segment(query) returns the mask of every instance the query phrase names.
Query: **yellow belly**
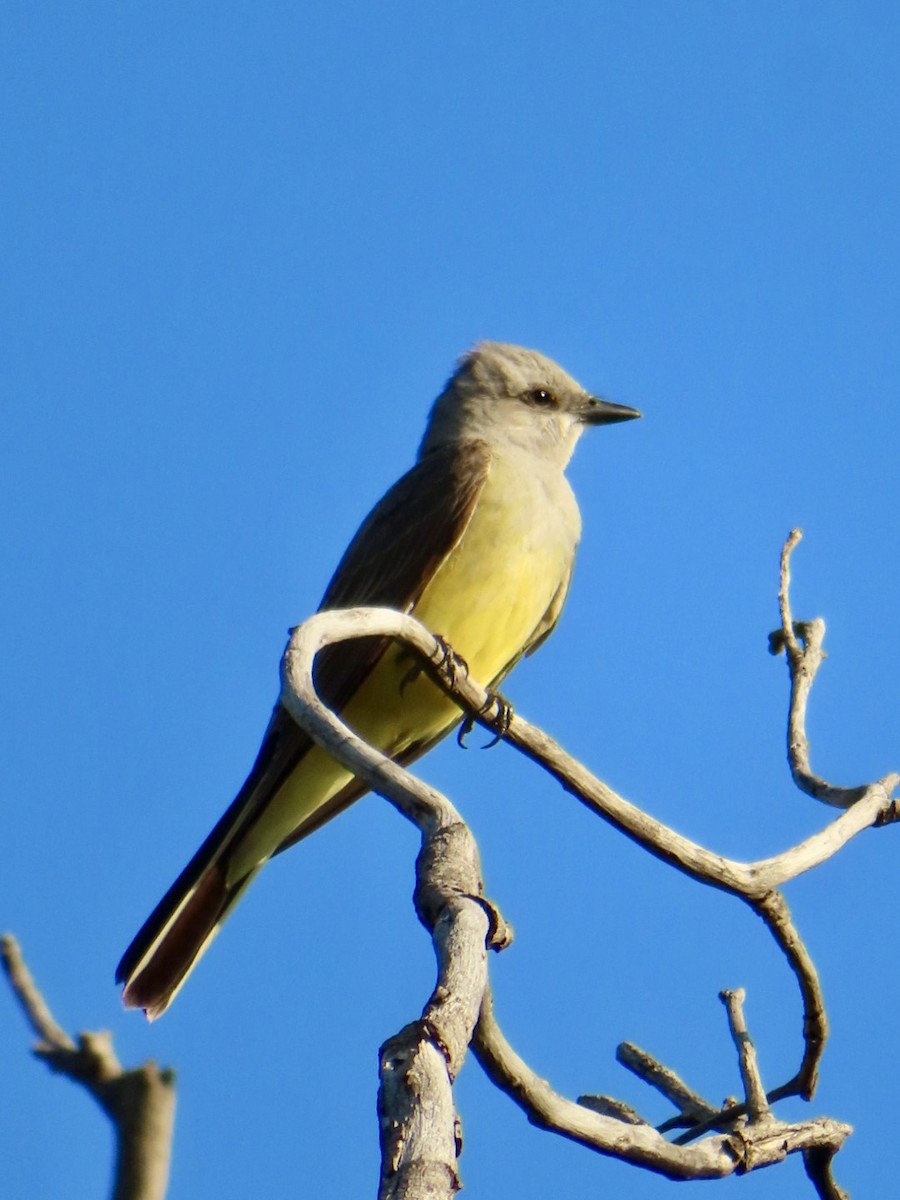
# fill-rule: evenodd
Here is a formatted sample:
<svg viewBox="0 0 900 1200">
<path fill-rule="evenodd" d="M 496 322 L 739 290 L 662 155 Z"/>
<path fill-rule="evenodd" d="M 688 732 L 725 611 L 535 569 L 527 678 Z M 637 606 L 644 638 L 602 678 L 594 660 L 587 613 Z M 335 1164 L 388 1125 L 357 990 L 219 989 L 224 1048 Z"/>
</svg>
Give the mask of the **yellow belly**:
<svg viewBox="0 0 900 1200">
<path fill-rule="evenodd" d="M 546 614 L 569 571 L 578 533 L 577 509 L 560 513 L 535 512 L 535 505 L 547 500 L 545 493 L 529 484 L 523 491 L 520 478 L 495 463 L 462 540 L 435 573 L 412 612 L 433 632 L 442 635 L 466 661 L 473 677 L 484 684 L 496 682 L 522 652 Z M 409 652 L 396 645 L 390 647 L 342 712 L 342 718 L 368 742 L 393 757 L 416 743 L 428 742 L 453 727 L 461 711 L 420 671 Z M 229 864 L 229 877 L 239 878 L 269 856 L 296 828 L 349 781 L 351 773 L 317 747 L 305 755 Z M 564 501 L 572 495 L 565 484 Z"/>
</svg>

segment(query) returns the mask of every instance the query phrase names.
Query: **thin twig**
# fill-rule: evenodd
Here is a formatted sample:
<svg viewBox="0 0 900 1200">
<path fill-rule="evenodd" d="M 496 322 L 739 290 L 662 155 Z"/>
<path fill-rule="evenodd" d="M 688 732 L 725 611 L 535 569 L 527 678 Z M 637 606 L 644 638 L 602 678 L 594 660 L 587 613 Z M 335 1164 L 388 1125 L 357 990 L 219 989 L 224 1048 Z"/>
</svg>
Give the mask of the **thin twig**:
<svg viewBox="0 0 900 1200">
<path fill-rule="evenodd" d="M 787 653 L 792 657 L 800 659 L 802 652 L 795 633 L 790 601 L 790 559 L 793 551 L 802 539 L 802 530 L 796 528 L 791 530 L 782 548 L 780 564 L 780 580 L 778 598 L 782 633 Z"/>
<path fill-rule="evenodd" d="M 815 1188 L 819 1200 L 850 1200 L 850 1194 L 838 1186 L 832 1175 L 832 1167 L 835 1151 L 830 1147 L 817 1147 L 804 1151 L 803 1158 L 807 1175 Z"/>
<path fill-rule="evenodd" d="M 61 1050 L 75 1051 L 75 1044 L 66 1032 L 54 1019 L 25 962 L 17 941 L 10 933 L 0 937 L 0 960 L 11 988 L 33 1032 L 45 1044 Z"/>
<path fill-rule="evenodd" d="M 675 1072 L 633 1043 L 623 1042 L 617 1047 L 616 1058 L 619 1063 L 647 1084 L 657 1090 L 679 1110 L 679 1123 L 708 1121 L 717 1117 L 717 1109 L 696 1092 L 687 1086 Z"/>
<path fill-rule="evenodd" d="M 771 1119 L 771 1113 L 759 1071 L 755 1047 L 746 1025 L 743 1009 L 745 994 L 744 988 L 722 990 L 720 998 L 725 1006 L 728 1016 L 729 1027 L 738 1052 L 740 1071 L 744 1088 L 748 1114 L 752 1125 Z"/>
<path fill-rule="evenodd" d="M 818 671 L 826 656 L 823 647 L 825 624 L 821 618 L 806 622 L 794 622 L 790 599 L 790 563 L 792 554 L 802 538 L 802 530 L 793 529 L 781 549 L 779 603 L 781 627 L 777 635 L 770 635 L 770 649 L 773 654 L 785 650 L 791 680 L 787 742 L 789 764 L 793 780 L 801 791 L 833 807 L 848 809 L 866 794 L 868 785 L 845 788 L 832 785 L 811 770 L 809 741 L 806 731 L 806 711 L 810 692 Z"/>
<path fill-rule="evenodd" d="M 547 1081 L 538 1076 L 510 1046 L 497 1023 L 489 990 L 485 998 L 472 1049 L 489 1078 L 520 1106 L 534 1125 L 565 1137 L 599 1153 L 624 1160 L 671 1179 L 706 1179 L 719 1178 L 783 1161 L 785 1155 L 823 1146 L 837 1152 L 851 1131 L 849 1127 L 825 1117 L 789 1124 L 775 1121 L 711 1136 L 692 1146 L 666 1140 L 655 1128 L 643 1123 L 635 1125 L 576 1104 L 557 1094 Z"/>
<path fill-rule="evenodd" d="M 753 901 L 752 907 L 766 924 L 774 939 L 784 954 L 800 990 L 803 1008 L 803 1022 L 802 1031 L 804 1054 L 796 1075 L 790 1080 L 772 1090 L 767 1096 L 770 1104 L 789 1095 L 797 1095 L 808 1101 L 812 1099 L 817 1087 L 819 1067 L 829 1033 L 828 1022 L 820 980 L 814 963 L 792 920 L 789 908 L 782 894 L 774 891 L 759 901 Z"/>
<path fill-rule="evenodd" d="M 85 1088 L 112 1122 L 116 1137 L 116 1159 L 112 1200 L 163 1200 L 167 1188 L 175 1110 L 174 1074 L 149 1062 L 136 1069 L 124 1069 L 116 1057 L 109 1033 L 81 1033 L 75 1041 L 57 1024 L 25 963 L 16 939 L 8 933 L 0 941 L 0 962 L 28 1023 L 40 1039 L 33 1053 L 51 1068 Z"/>
</svg>

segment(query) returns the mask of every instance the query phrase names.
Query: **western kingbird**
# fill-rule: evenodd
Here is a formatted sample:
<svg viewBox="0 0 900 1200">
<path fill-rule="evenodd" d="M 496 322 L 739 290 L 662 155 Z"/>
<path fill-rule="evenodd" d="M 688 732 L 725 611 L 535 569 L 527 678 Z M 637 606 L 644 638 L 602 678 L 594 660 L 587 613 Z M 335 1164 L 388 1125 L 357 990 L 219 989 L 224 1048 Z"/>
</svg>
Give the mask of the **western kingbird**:
<svg viewBox="0 0 900 1200">
<path fill-rule="evenodd" d="M 582 520 L 564 470 L 584 428 L 639 417 L 639 411 L 591 396 L 559 366 L 539 353 L 511 345 L 485 342 L 466 355 L 433 406 L 415 466 L 392 487 L 365 520 L 344 555 L 323 597 L 320 610 L 372 605 L 410 612 L 461 654 L 475 679 L 493 686 L 548 637 L 559 617 L 569 586 Z M 266 861 L 313 831 L 365 793 L 366 786 L 319 748 L 277 702 L 255 763 L 236 798 L 138 933 L 117 967 L 126 1006 L 143 1008 L 151 1020 L 164 1012 L 231 909 Z M 368 742 L 403 765 L 426 752 L 461 720 L 460 709 L 417 667 L 409 651 L 387 639 L 368 638 L 329 646 L 318 657 L 315 676 L 320 696 Z"/>
</svg>

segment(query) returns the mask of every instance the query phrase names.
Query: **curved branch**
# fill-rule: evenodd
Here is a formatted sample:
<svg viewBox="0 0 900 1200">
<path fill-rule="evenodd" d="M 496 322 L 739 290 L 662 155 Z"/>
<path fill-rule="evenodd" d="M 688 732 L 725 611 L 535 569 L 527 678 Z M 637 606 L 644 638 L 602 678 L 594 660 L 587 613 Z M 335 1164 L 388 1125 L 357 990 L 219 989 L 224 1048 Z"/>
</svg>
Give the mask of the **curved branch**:
<svg viewBox="0 0 900 1200">
<path fill-rule="evenodd" d="M 618 794 L 560 747 L 557 741 L 511 710 L 506 700 L 469 678 L 463 662 L 413 617 L 387 609 L 359 608 L 319 613 L 293 632 L 315 641 L 327 624 L 329 641 L 366 636 L 388 636 L 403 641 L 417 651 L 437 683 L 470 715 L 544 768 L 587 807 L 656 857 L 699 881 L 743 897 L 761 898 L 789 880 L 825 862 L 861 831 L 892 819 L 891 792 L 900 781 L 900 776 L 892 775 L 863 787 L 860 800 L 823 830 L 773 857 L 747 863 L 726 858 L 681 835 Z M 410 793 L 403 803 L 383 790 L 397 785 L 402 791 L 410 775 L 366 746 L 335 719 L 329 732 L 324 725 L 316 740 L 408 815 L 422 807 L 417 793 Z M 304 705 L 294 711 L 286 691 L 281 700 L 302 725 L 310 709 Z M 424 791 L 433 803 L 438 794 L 432 788 Z M 293 636 L 284 659 L 292 654 Z"/>
<path fill-rule="evenodd" d="M 795 1077 L 769 1092 L 768 1099 L 773 1102 L 790 1095 L 798 1095 L 807 1101 L 813 1098 L 818 1081 L 818 1069 L 828 1036 L 829 1030 L 823 995 L 817 970 L 807 949 L 792 921 L 789 908 L 783 896 L 776 891 L 750 905 L 764 921 L 784 955 L 797 981 L 803 1005 L 803 1058 Z"/>
<path fill-rule="evenodd" d="M 364 743 L 320 701 L 313 684 L 314 656 L 326 645 L 349 636 L 361 636 L 359 616 L 351 612 L 321 613 L 293 631 L 282 664 L 282 704 L 313 738 L 417 825 L 423 837 L 417 861 L 415 902 L 418 915 L 431 934 L 438 964 L 437 984 L 420 1017 L 381 1046 L 378 1106 L 382 1155 L 379 1200 L 425 1196 L 450 1200 L 461 1187 L 456 1166 L 461 1147 L 451 1088 L 472 1038 L 487 980 L 487 949 L 505 947 L 511 936 L 496 910 L 485 898 L 477 846 L 472 835 L 449 800 Z"/>
<path fill-rule="evenodd" d="M 820 618 L 807 622 L 794 622 L 790 601 L 790 560 L 794 550 L 802 539 L 802 530 L 795 528 L 789 534 L 782 549 L 780 564 L 779 606 L 782 628 L 769 636 L 770 652 L 776 654 L 785 651 L 791 680 L 787 743 L 789 766 L 793 780 L 800 790 L 830 806 L 846 809 L 864 797 L 868 785 L 847 788 L 831 785 L 812 771 L 808 738 L 805 726 L 806 709 L 813 682 L 826 656 L 822 647 L 826 623 Z M 897 785 L 895 776 L 891 791 Z"/>
</svg>

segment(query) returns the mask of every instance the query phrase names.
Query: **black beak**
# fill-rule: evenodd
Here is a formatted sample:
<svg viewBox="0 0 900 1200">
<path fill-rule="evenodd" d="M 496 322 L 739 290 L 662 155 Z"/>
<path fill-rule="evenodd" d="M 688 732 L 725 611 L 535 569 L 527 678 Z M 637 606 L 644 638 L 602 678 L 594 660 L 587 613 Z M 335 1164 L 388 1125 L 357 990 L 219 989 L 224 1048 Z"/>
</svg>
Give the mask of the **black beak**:
<svg viewBox="0 0 900 1200">
<path fill-rule="evenodd" d="M 642 413 L 634 408 L 613 403 L 595 396 L 587 396 L 582 407 L 581 418 L 585 425 L 601 425 L 620 422 L 642 417 Z"/>
</svg>

